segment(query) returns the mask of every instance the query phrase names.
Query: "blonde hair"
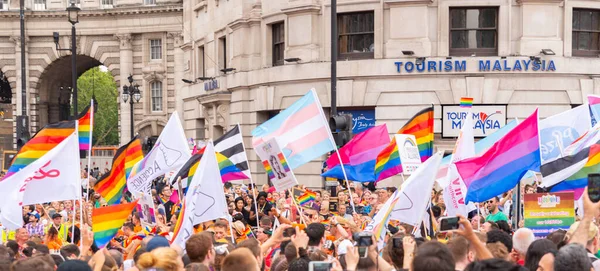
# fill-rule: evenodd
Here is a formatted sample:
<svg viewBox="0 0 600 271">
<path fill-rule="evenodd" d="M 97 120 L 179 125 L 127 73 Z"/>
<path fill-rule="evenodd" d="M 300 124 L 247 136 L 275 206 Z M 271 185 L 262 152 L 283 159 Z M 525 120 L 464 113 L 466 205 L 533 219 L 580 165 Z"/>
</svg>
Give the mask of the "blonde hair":
<svg viewBox="0 0 600 271">
<path fill-rule="evenodd" d="M 162 269 L 166 271 L 179 271 L 181 266 L 178 260 L 179 256 L 175 249 L 164 247 L 154 249 L 150 252 L 143 253 L 140 257 L 136 263 L 136 265 L 140 270 L 144 270 L 150 268 L 158 268 Z"/>
</svg>

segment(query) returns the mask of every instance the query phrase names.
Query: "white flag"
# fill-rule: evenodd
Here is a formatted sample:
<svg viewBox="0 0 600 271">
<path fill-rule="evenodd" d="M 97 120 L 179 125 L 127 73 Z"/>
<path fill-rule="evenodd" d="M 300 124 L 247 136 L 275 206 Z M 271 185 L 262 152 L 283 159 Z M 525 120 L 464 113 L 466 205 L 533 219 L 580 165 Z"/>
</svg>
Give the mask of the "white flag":
<svg viewBox="0 0 600 271">
<path fill-rule="evenodd" d="M 127 186 L 130 192 L 134 192 L 134 195 L 142 193 L 150 193 L 152 180 L 172 170 L 179 169 L 191 156 L 191 152 L 180 121 L 177 112 L 173 112 L 152 150 L 140 161 L 134 166 L 127 180 Z"/>
<path fill-rule="evenodd" d="M 374 217 L 372 221 L 368 224 L 364 231 L 372 232 L 377 242 L 378 250 L 380 250 L 384 247 L 385 243 L 385 238 L 387 230 L 387 227 L 392 210 L 399 200 L 400 191 L 398 188 L 392 195 L 385 203 L 383 207 L 380 210 Z"/>
<path fill-rule="evenodd" d="M 454 164 L 455 162 L 475 156 L 475 149 L 473 129 L 473 118 L 471 110 L 467 110 L 467 117 L 465 120 L 454 149 L 446 180 L 446 186 L 443 193 L 444 201 L 446 204 L 447 216 L 454 216 L 460 214 L 466 217 L 469 212 L 476 209 L 475 204 L 472 202 L 465 206 L 465 199 L 467 191 L 467 188 L 463 181 Z"/>
<path fill-rule="evenodd" d="M 403 185 L 399 193 L 399 199 L 397 203 L 394 207 L 391 213 L 391 218 L 415 226 L 421 223 L 424 214 L 430 199 L 431 191 L 433 187 L 438 168 L 439 168 L 443 154 L 443 152 L 438 152 L 431 157 L 420 166 L 406 181 Z"/>
<path fill-rule="evenodd" d="M 209 141 L 203 156 L 200 161 L 189 187 L 185 199 L 185 209 L 183 215 L 183 222 L 180 230 L 176 230 L 177 234 L 174 238 L 174 243 L 179 245 L 184 248 L 186 240 L 193 234 L 193 225 L 227 216 L 228 210 L 222 185 L 220 172 L 214 149 L 213 143 Z"/>
<path fill-rule="evenodd" d="M 591 129 L 591 121 L 589 107 L 585 104 L 569 110 L 568 110 L 539 121 L 540 153 L 541 153 L 542 165 L 560 158 L 565 155 L 564 150 L 578 138 Z"/>
<path fill-rule="evenodd" d="M 23 204 L 29 204 L 70 199 L 77 199 L 81 192 L 79 183 L 80 183 L 79 148 L 78 136 L 76 132 L 65 139 L 55 147 L 38 159 L 8 178 L 2 181 L 0 185 L 0 190 L 4 192 L 2 197 L 0 197 L 0 221 L 7 229 L 14 230 L 23 226 L 22 208 Z"/>
</svg>

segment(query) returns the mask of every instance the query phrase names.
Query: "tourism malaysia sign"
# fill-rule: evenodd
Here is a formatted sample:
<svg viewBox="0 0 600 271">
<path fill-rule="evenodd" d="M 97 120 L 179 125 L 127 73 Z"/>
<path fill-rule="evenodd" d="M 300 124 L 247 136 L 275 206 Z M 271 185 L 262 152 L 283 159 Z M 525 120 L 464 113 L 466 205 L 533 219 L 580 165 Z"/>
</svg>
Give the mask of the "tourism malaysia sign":
<svg viewBox="0 0 600 271">
<path fill-rule="evenodd" d="M 473 119 L 473 132 L 475 137 L 485 137 L 502 128 L 506 123 L 506 105 L 475 105 L 471 108 L 471 112 Z M 442 137 L 458 137 L 461 128 L 467 115 L 467 109 L 462 108 L 458 105 L 442 105 Z"/>
</svg>

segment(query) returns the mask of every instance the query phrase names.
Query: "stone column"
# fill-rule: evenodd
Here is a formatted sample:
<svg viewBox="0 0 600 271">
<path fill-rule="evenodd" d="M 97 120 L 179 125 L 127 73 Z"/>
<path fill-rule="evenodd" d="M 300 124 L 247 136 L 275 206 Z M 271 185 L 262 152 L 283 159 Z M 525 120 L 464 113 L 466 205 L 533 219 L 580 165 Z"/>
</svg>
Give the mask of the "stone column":
<svg viewBox="0 0 600 271">
<path fill-rule="evenodd" d="M 15 36 L 10 36 L 10 40 L 14 42 L 15 46 L 15 61 L 16 83 L 16 87 L 15 92 L 16 96 L 13 100 L 15 101 L 15 116 L 21 115 L 22 109 L 22 85 L 21 80 L 22 76 L 26 76 L 21 73 L 21 69 L 22 65 L 21 60 L 21 39 L 19 35 Z M 28 40 L 26 37 L 26 47 Z M 26 82 L 30 82 L 27 79 Z M 26 49 L 27 51 L 27 46 Z M 30 86 L 25 86 L 28 87 Z"/>
<path fill-rule="evenodd" d="M 167 35 L 174 40 L 174 70 L 175 104 L 175 109 L 178 113 L 180 120 L 185 123 L 183 112 L 183 90 L 184 86 L 182 81 L 184 74 L 184 53 L 181 47 L 183 44 L 183 37 L 181 32 L 172 32 Z"/>
<path fill-rule="evenodd" d="M 127 78 L 133 72 L 133 60 L 132 43 L 131 45 L 132 38 L 131 34 L 116 34 L 115 37 L 119 40 L 120 44 L 120 82 L 119 93 L 121 93 L 124 85 L 129 85 Z M 131 139 L 130 132 L 130 106 L 129 102 L 125 103 L 122 100 L 119 94 L 120 114 L 120 141 L 121 145 L 125 144 Z"/>
</svg>

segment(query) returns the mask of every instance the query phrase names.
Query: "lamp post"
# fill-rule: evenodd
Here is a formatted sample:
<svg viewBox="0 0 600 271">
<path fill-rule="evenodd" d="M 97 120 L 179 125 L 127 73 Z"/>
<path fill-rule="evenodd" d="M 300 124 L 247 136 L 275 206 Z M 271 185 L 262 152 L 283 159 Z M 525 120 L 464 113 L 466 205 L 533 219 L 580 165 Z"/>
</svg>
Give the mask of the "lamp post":
<svg viewBox="0 0 600 271">
<path fill-rule="evenodd" d="M 125 85 L 124 87 L 123 85 L 123 91 L 121 95 L 121 97 L 124 103 L 127 103 L 128 99 L 129 100 L 130 108 L 130 123 L 131 135 L 131 139 L 133 139 L 134 135 L 134 119 L 133 115 L 134 111 L 134 99 L 137 104 L 141 98 L 141 93 L 139 89 L 139 85 L 134 85 L 133 82 L 133 78 L 131 74 L 128 78 L 129 84 L 129 86 Z"/>
<path fill-rule="evenodd" d="M 68 21 L 72 24 L 71 35 L 71 51 L 72 73 L 73 102 L 74 110 L 73 115 L 73 119 L 76 119 L 78 115 L 78 100 L 77 96 L 78 96 L 77 80 L 76 59 L 77 50 L 76 43 L 76 30 L 75 26 L 78 22 L 78 15 L 80 8 L 75 5 L 74 0 L 70 6 L 66 9 L 68 13 Z"/>
<path fill-rule="evenodd" d="M 71 51 L 72 73 L 73 106 L 74 110 L 73 115 L 73 119 L 76 119 L 78 115 L 78 102 L 77 98 L 78 94 L 77 83 L 76 55 L 77 51 L 76 40 L 76 30 L 75 26 L 78 22 L 78 15 L 80 10 L 73 1 L 71 4 L 66 10 L 68 14 L 68 21 L 72 24 L 71 35 L 71 48 L 60 48 L 59 41 L 59 37 L 60 37 L 58 32 L 54 32 L 53 36 L 57 51 Z"/>
</svg>

